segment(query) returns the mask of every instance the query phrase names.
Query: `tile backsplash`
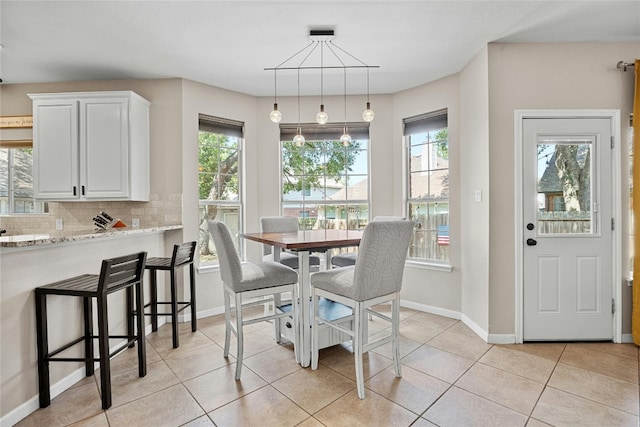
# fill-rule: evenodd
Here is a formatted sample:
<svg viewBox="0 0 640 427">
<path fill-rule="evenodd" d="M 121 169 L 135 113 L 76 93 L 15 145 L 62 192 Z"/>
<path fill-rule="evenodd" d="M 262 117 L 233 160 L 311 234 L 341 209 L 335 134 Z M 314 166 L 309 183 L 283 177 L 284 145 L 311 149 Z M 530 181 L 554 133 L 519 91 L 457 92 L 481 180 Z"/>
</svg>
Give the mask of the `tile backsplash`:
<svg viewBox="0 0 640 427">
<path fill-rule="evenodd" d="M 182 194 L 157 194 L 151 193 L 149 202 L 112 201 L 92 202 L 48 202 L 49 214 L 32 214 L 5 216 L 0 217 L 0 228 L 7 230 L 7 235 L 37 234 L 48 234 L 53 235 L 79 231 L 93 231 L 94 227 L 92 218 L 101 212 L 105 212 L 125 223 L 127 227 L 131 227 L 133 218 L 138 218 L 141 228 L 178 224 L 182 224 Z M 56 219 L 62 219 L 63 231 L 56 230 Z"/>
</svg>

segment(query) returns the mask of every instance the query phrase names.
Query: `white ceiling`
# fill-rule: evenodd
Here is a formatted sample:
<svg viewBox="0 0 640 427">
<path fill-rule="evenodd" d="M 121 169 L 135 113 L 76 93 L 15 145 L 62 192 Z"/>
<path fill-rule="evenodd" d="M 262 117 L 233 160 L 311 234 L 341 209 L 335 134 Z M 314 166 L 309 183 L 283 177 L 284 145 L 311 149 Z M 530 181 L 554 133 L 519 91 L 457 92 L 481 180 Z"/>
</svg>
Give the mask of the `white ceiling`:
<svg viewBox="0 0 640 427">
<path fill-rule="evenodd" d="M 640 42 L 640 1 L 374 1 L 291 0 L 285 1 L 12 1 L 0 0 L 0 76 L 5 84 L 89 80 L 168 78 L 179 77 L 255 96 L 274 96 L 274 72 L 264 69 L 276 66 L 308 44 L 309 29 L 330 28 L 335 30 L 334 43 L 367 64 L 380 66 L 370 70 L 370 93 L 396 93 L 458 72 L 489 42 Z M 301 95 L 320 94 L 318 70 L 301 72 Z M 278 71 L 278 95 L 296 95 L 296 75 Z M 324 94 L 343 94 L 344 77 L 328 71 L 325 75 Z M 362 70 L 349 70 L 348 93 L 366 93 L 366 83 Z M 619 58 L 628 62 L 635 58 Z"/>
</svg>

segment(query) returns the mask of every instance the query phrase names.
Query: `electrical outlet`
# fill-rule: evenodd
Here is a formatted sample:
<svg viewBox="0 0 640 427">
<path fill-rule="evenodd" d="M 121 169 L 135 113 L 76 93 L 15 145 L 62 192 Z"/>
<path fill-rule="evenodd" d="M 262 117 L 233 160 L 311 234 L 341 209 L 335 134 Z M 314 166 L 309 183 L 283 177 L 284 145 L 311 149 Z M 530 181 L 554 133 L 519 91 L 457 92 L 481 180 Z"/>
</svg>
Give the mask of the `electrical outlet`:
<svg viewBox="0 0 640 427">
<path fill-rule="evenodd" d="M 137 218 L 133 218 L 132 221 L 132 227 L 134 228 L 138 228 L 139 226 L 139 219 Z"/>
<path fill-rule="evenodd" d="M 61 218 L 57 218 L 55 223 L 56 225 L 56 230 L 63 230 L 63 220 Z"/>
</svg>

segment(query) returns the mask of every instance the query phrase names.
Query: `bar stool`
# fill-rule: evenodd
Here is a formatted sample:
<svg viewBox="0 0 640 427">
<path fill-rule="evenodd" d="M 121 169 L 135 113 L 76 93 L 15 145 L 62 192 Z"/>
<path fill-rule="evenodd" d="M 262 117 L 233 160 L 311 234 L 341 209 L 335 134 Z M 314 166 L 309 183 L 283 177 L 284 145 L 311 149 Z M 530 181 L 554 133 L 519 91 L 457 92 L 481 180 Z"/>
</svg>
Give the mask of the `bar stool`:
<svg viewBox="0 0 640 427">
<path fill-rule="evenodd" d="M 143 295 L 142 284 L 146 252 L 103 260 L 100 275 L 88 274 L 77 276 L 35 288 L 39 390 L 39 401 L 41 409 L 50 405 L 50 396 L 49 362 L 84 362 L 87 377 L 94 374 L 94 362 L 99 361 L 102 408 L 106 410 L 111 406 L 110 358 L 127 348 L 138 342 L 138 365 L 139 377 L 146 376 L 146 354 L 143 317 L 138 317 L 137 330 L 133 335 L 131 326 L 126 335 L 109 335 L 107 296 L 115 291 L 126 290 L 128 301 L 135 290 L 138 310 L 142 310 Z M 84 335 L 50 352 L 48 348 L 47 307 L 46 295 L 62 295 L 83 297 Z M 79 343 L 84 343 L 84 358 L 54 357 L 63 351 Z M 93 336 L 92 297 L 97 299 L 98 336 Z M 110 353 L 109 339 L 126 339 L 126 341 Z M 99 358 L 94 358 L 93 339 L 98 339 Z M 127 310 L 128 320 L 133 321 L 132 312 Z"/>
<path fill-rule="evenodd" d="M 191 307 L 191 328 L 193 333 L 197 330 L 195 277 L 194 268 L 194 259 L 197 242 L 193 241 L 178 245 L 174 245 L 172 258 L 156 257 L 151 257 L 147 259 L 145 268 L 150 271 L 150 302 L 144 305 L 145 309 L 150 308 L 150 311 L 145 311 L 144 316 L 151 316 L 152 331 L 157 331 L 158 327 L 158 315 L 171 315 L 173 342 L 173 348 L 179 348 L 178 317 L 178 313 L 182 311 L 187 307 Z M 189 266 L 190 274 L 190 301 L 178 301 L 177 290 L 177 270 L 185 266 Z M 157 271 L 170 271 L 170 286 L 171 300 L 167 302 L 159 302 L 157 298 Z M 170 312 L 158 313 L 158 305 L 170 305 Z"/>
</svg>

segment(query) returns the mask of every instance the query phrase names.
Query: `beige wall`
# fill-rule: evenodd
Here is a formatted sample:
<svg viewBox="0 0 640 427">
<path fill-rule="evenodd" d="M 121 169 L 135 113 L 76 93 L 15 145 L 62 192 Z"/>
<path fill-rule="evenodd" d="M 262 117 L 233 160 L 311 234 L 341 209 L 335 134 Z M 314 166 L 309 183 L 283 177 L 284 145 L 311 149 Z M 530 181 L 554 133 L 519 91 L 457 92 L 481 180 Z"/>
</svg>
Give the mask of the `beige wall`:
<svg viewBox="0 0 640 427">
<path fill-rule="evenodd" d="M 488 45 L 489 116 L 490 160 L 489 166 L 490 188 L 489 291 L 489 331 L 494 334 L 510 334 L 515 332 L 515 241 L 515 212 L 514 199 L 515 191 L 514 110 L 519 109 L 619 109 L 621 113 L 623 139 L 621 153 L 623 199 L 622 214 L 622 270 L 624 278 L 629 270 L 627 237 L 629 231 L 628 214 L 628 198 L 624 196 L 628 187 L 628 147 L 625 136 L 632 105 L 633 89 L 633 72 L 622 72 L 615 67 L 619 60 L 631 61 L 640 55 L 640 43 L 590 44 L 496 44 Z M 623 289 L 623 333 L 630 333 L 630 289 L 625 285 Z"/>
<path fill-rule="evenodd" d="M 461 286 L 461 312 L 465 319 L 483 331 L 483 338 L 487 339 L 486 333 L 489 332 L 489 259 L 491 255 L 489 251 L 489 241 L 490 195 L 494 193 L 489 184 L 489 123 L 488 56 L 487 49 L 483 48 L 470 63 L 466 65 L 460 74 L 460 159 L 459 166 L 461 181 L 459 196 L 460 201 L 462 269 Z M 481 191 L 481 202 L 475 202 L 475 191 Z"/>
</svg>

